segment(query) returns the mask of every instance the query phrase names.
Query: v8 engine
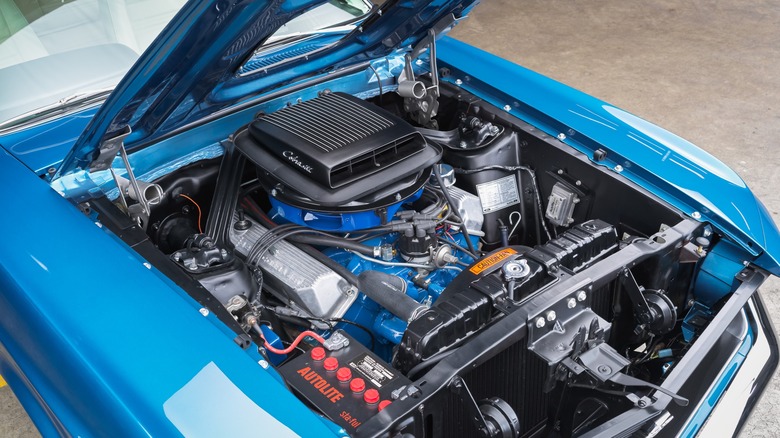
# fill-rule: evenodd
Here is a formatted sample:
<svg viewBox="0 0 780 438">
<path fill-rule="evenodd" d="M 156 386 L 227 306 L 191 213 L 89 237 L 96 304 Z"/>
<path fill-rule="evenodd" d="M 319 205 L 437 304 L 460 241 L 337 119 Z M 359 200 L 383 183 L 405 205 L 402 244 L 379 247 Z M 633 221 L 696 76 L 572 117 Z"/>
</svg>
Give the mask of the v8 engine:
<svg viewBox="0 0 780 438">
<path fill-rule="evenodd" d="M 714 306 L 728 291 L 715 288 L 702 295 L 695 290 L 697 267 L 710 251 L 718 251 L 710 228 L 689 219 L 565 149 L 556 140 L 459 89 L 436 88 L 436 105 L 400 90 L 366 100 L 328 89 L 309 99 L 271 106 L 228 140 L 221 159 L 185 168 L 156 182 L 166 195 L 151 213 L 151 237 L 177 266 L 224 306 L 223 320 L 241 333 L 235 341 L 245 349 L 254 344 L 295 393 L 310 406 L 355 436 L 574 436 L 591 430 L 621 413 L 654 405 L 665 398 L 683 407 L 687 398 L 662 384 L 712 317 Z"/>
<path fill-rule="evenodd" d="M 370 104 L 345 94 L 328 93 L 319 97 L 260 118 L 236 139 L 237 148 L 257 166 L 258 180 L 269 195 L 268 220 L 287 224 L 290 236 L 300 231 L 306 244 L 335 243 L 323 253 L 347 270 L 338 269 L 363 293 L 358 294 L 347 286 L 334 286 L 311 272 L 318 266 L 343 279 L 316 260 L 305 264 L 281 263 L 279 259 L 294 253 L 276 244 L 273 253 L 269 251 L 274 243 L 262 240 L 265 230 L 232 231 L 237 249 L 254 261 L 270 281 L 281 280 L 279 286 L 268 285 L 295 316 L 323 321 L 344 318 L 368 329 L 362 331 L 354 326 L 343 328 L 367 345 L 374 338 L 374 350 L 389 360 L 392 348 L 400 341 L 408 322 L 433 303 L 458 272 L 473 259 L 465 248 L 477 244 L 483 217 L 477 197 L 453 186 L 452 169 L 447 167 L 443 189 L 431 169 L 441 158 L 442 146 L 429 141 L 407 122 Z M 454 211 L 448 209 L 445 196 L 458 198 Z M 332 237 L 320 232 L 353 233 L 355 237 Z M 470 243 L 462 232 L 464 223 L 472 227 Z"/>
</svg>

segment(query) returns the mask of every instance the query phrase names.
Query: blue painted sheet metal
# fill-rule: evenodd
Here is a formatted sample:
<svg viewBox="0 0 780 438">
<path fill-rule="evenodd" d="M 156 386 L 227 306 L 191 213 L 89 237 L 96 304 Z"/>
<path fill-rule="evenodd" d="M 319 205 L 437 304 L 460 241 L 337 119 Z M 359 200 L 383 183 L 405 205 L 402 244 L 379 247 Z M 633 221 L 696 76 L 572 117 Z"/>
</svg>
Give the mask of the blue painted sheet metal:
<svg viewBox="0 0 780 438">
<path fill-rule="evenodd" d="M 0 150 L 0 185 L 15 189 L 0 191 L 0 200 L 6 213 L 0 218 L 5 235 L 0 250 L 0 369 L 43 432 L 66 431 L 75 436 L 179 435 L 182 425 L 178 416 L 175 424 L 165 416 L 164 403 L 189 383 L 210 363 L 233 385 L 225 385 L 225 397 L 238 397 L 237 389 L 246 399 L 235 401 L 248 409 L 247 399 L 272 416 L 300 435 L 321 436 L 333 435 L 332 425 L 303 406 L 269 371 L 258 365 L 256 352 L 240 350 L 232 341 L 232 334 L 211 314 L 203 317 L 196 302 L 105 229 L 98 226 L 8 153 Z M 221 391 L 219 384 L 208 391 Z"/>
<path fill-rule="evenodd" d="M 48 168 L 57 166 L 72 147 L 96 112 L 99 106 L 93 106 L 71 114 L 50 120 L 30 128 L 0 135 L 0 146 L 10 152 L 17 158 L 38 174 L 44 174 Z"/>
<path fill-rule="evenodd" d="M 328 48 L 297 59 L 243 75 L 236 75 L 242 65 L 263 41 L 287 21 L 325 0 L 245 1 L 204 0 L 188 2 L 144 53 L 118 85 L 76 142 L 73 149 L 65 158 L 58 172 L 63 176 L 88 167 L 103 138 L 121 131 L 129 125 L 134 132 L 124 140 L 129 150 L 149 144 L 175 129 L 263 93 L 277 89 L 302 78 L 325 74 L 338 68 L 385 56 L 402 47 L 406 47 L 425 37 L 428 29 L 443 19 L 454 15 L 458 17 L 477 0 L 407 0 L 398 4 L 390 3 L 377 9 L 363 21 L 360 27 Z"/>
<path fill-rule="evenodd" d="M 320 89 L 327 88 L 332 91 L 353 94 L 364 99 L 375 97 L 378 93 L 377 74 L 367 66 L 366 69 L 341 77 L 334 78 L 314 88 L 308 88 L 252 106 L 190 129 L 131 154 L 129 158 L 136 177 L 145 181 L 151 181 L 175 170 L 195 160 L 212 158 L 222 153 L 221 142 L 244 125 L 252 121 L 259 111 L 270 113 L 301 100 L 305 101 L 316 97 Z M 110 197 L 115 197 L 116 193 L 110 171 L 98 171 L 90 173 L 86 171 L 78 171 L 53 180 L 51 185 L 65 197 L 81 202 L 95 196 L 101 196 L 105 193 Z M 372 63 L 378 74 L 383 79 L 382 90 L 388 92 L 396 88 L 389 81 L 403 69 L 402 54 L 384 59 L 377 60 Z M 121 176 L 126 172 L 118 156 L 111 167 Z"/>
<path fill-rule="evenodd" d="M 709 253 L 701 264 L 694 288 L 694 294 L 697 301 L 711 308 L 726 295 L 734 290 L 737 284 L 736 275 L 744 268 L 743 263 L 744 250 L 734 243 L 727 241 L 721 241 L 709 249 Z"/>
<path fill-rule="evenodd" d="M 551 79 L 461 42 L 446 37 L 441 39 L 438 46 L 439 67 L 448 67 L 453 74 L 445 79 L 453 83 L 459 78 L 463 82 L 462 87 L 501 108 L 507 105 L 511 114 L 556 137 L 563 133 L 567 144 L 592 158 L 595 150 L 600 148 L 608 152 L 607 158 L 599 163 L 612 169 L 619 169 L 624 177 L 641 185 L 687 214 L 699 213 L 702 219 L 709 221 L 738 242 L 754 255 L 759 255 L 756 264 L 780 276 L 780 232 L 765 208 L 736 173 L 720 161 L 687 141 L 627 112 Z"/>
<path fill-rule="evenodd" d="M 697 212 L 720 228 L 758 258 L 755 263 L 779 275 L 780 234 L 770 215 L 735 172 L 708 154 L 686 141 L 620 109 L 516 65 L 449 38 L 443 38 L 440 42 L 439 56 L 443 65 L 448 65 L 454 73 L 448 80 L 463 79 L 464 87 L 500 107 L 508 104 L 512 113 L 552 135 L 563 133 L 567 144 L 591 156 L 599 147 L 610 153 L 601 164 L 613 169 L 620 165 L 625 177 L 638 183 L 687 214 Z M 65 121 L 45 125 L 38 129 L 0 138 L 0 145 L 11 151 L 33 169 L 39 172 L 60 160 L 65 147 L 72 144 L 74 136 L 83 129 L 84 118 L 91 114 L 84 113 Z M 95 189 L 86 176 L 78 173 L 70 176 L 71 181 L 61 181 L 59 191 L 69 195 L 69 188 L 77 189 L 76 199 L 90 195 L 86 191 Z M 212 141 L 218 141 L 238 126 L 222 121 L 210 126 Z M 248 111 L 244 111 L 241 118 L 247 120 Z M 381 63 L 374 62 L 382 73 Z"/>
<path fill-rule="evenodd" d="M 62 118 L 13 133 L 0 134 L 0 147 L 7 150 L 39 175 L 45 174 L 48 168 L 58 166 L 89 122 L 98 108 L 92 107 Z M 250 122 L 260 109 L 267 112 L 274 111 L 299 98 L 306 99 L 316 96 L 316 91 L 312 92 L 300 91 L 291 99 L 287 97 L 273 101 L 261 106 L 233 113 L 219 120 L 197 128 L 193 128 L 186 142 L 173 141 L 180 144 L 170 151 L 160 152 L 157 161 L 162 160 L 164 155 L 176 160 L 175 154 L 193 156 L 201 152 L 203 160 L 214 152 L 201 150 L 207 144 L 206 149 L 225 139 L 243 125 Z M 384 93 L 396 90 L 395 79 L 403 67 L 403 55 L 394 55 L 372 61 L 372 65 L 377 73 L 369 68 L 345 77 L 332 80 L 323 85 L 335 91 L 343 91 L 364 99 L 378 95 L 377 75 L 381 78 L 381 86 Z M 156 155 L 155 151 L 157 144 L 131 155 L 131 161 L 135 167 L 142 156 Z M 175 165 L 156 166 L 153 171 L 142 175 L 145 179 L 173 171 Z M 88 182 L 89 187 L 103 184 L 111 177 L 107 174 L 94 176 L 95 181 Z M 59 186 L 74 186 L 73 181 L 80 179 L 86 182 L 84 175 L 80 174 L 71 177 L 70 183 L 65 179 L 59 182 Z M 116 159 L 113 167 L 122 175 L 123 167 Z M 86 192 L 87 188 L 81 188 L 80 192 Z M 159 143 L 172 144 L 166 140 Z M 180 143 L 187 144 L 189 148 L 185 147 Z"/>
</svg>

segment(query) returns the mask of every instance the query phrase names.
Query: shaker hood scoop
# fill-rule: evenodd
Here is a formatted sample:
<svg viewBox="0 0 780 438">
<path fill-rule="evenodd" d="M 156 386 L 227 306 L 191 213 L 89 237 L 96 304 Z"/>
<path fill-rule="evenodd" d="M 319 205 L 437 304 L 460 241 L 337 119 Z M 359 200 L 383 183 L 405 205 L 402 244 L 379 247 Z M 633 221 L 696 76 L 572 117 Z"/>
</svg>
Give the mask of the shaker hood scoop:
<svg viewBox="0 0 780 438">
<path fill-rule="evenodd" d="M 213 113 L 294 81 L 324 73 L 328 71 L 385 56 L 398 48 L 409 47 L 426 36 L 428 30 L 447 17 L 462 18 L 479 0 L 390 0 L 375 8 L 355 30 L 325 49 L 301 59 L 293 59 L 269 69 L 240 74 L 239 70 L 261 44 L 285 23 L 304 12 L 325 2 L 325 0 L 192 0 L 185 5 L 137 61 L 103 104 L 69 152 L 58 172 L 58 177 L 81 170 L 106 170 L 110 164 L 109 153 L 101 154 L 100 146 L 112 143 L 104 141 L 127 132 L 133 132 L 123 140 L 128 151 L 150 144 L 179 128 L 196 122 Z"/>
</svg>

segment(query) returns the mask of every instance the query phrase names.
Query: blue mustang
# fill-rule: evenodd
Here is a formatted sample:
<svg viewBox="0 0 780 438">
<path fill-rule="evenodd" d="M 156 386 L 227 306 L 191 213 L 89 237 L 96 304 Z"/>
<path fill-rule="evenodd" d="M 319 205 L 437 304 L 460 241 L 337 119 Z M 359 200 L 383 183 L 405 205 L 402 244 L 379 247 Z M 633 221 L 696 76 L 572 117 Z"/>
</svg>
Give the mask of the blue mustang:
<svg viewBox="0 0 780 438">
<path fill-rule="evenodd" d="M 0 252 L 0 371 L 44 436 L 471 436 L 494 437 L 737 434 L 778 364 L 778 344 L 757 288 L 771 275 L 780 275 L 780 233 L 768 213 L 736 173 L 697 147 L 627 112 L 443 35 L 474 7 L 476 0 L 390 0 L 379 6 L 361 0 L 237 0 L 163 1 L 147 8 L 75 0 L 33 21 L 14 1 L 3 7 L 9 35 L 0 41 L 0 183 L 6 233 Z"/>
</svg>

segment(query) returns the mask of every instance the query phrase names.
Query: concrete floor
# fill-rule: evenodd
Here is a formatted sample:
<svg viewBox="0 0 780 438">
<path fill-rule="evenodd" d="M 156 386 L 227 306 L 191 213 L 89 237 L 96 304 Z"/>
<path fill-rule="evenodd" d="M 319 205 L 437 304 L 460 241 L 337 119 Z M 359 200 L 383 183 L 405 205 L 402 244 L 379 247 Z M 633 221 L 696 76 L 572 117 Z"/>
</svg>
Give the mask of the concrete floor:
<svg viewBox="0 0 780 438">
<path fill-rule="evenodd" d="M 641 2 L 560 0 L 484 0 L 469 18 L 453 32 L 453 36 L 532 69 L 619 106 L 670 130 L 707 150 L 736 170 L 756 192 L 776 220 L 780 220 L 780 173 L 775 169 L 780 163 L 780 148 L 776 147 L 780 130 L 780 0 L 729 1 L 679 0 L 646 0 Z M 780 381 L 776 376 L 741 435 L 748 437 L 780 437 Z M 6 386 L 0 389 L 0 437 L 32 437 L 38 434 Z M 762 291 L 770 311 L 780 323 L 780 281 L 771 278 Z"/>
</svg>

